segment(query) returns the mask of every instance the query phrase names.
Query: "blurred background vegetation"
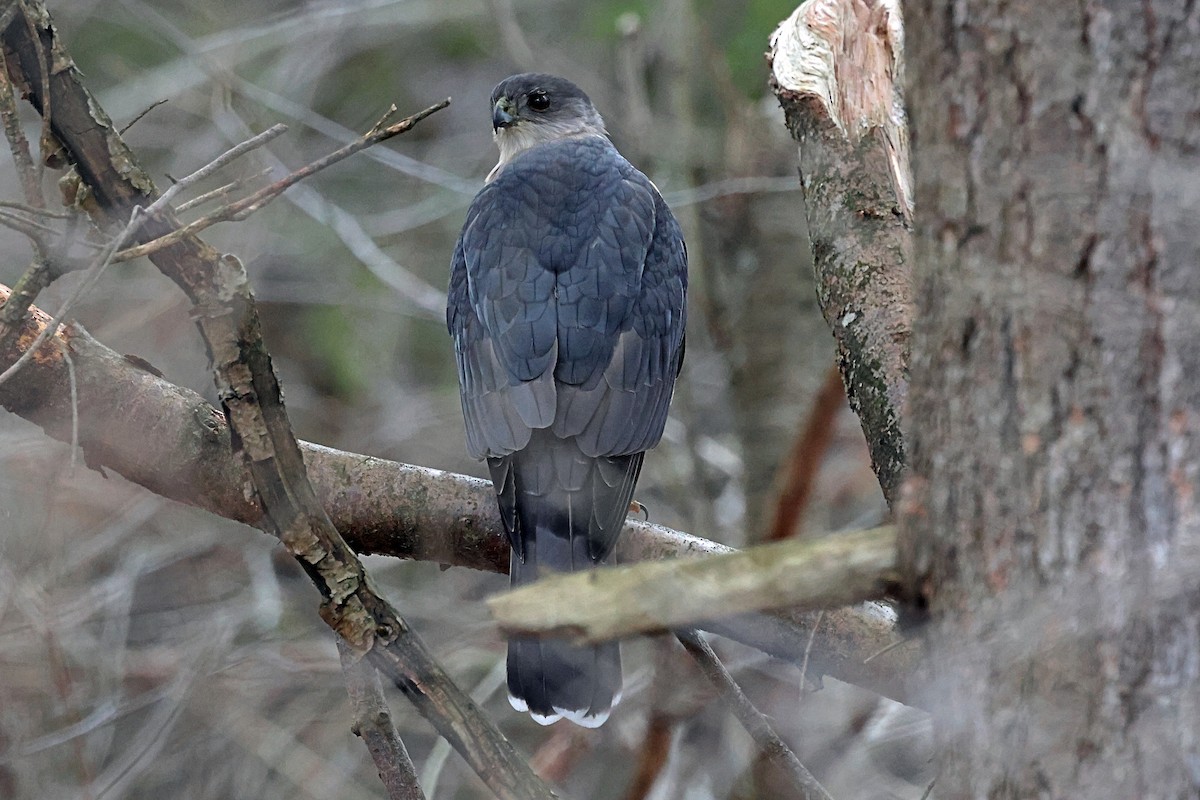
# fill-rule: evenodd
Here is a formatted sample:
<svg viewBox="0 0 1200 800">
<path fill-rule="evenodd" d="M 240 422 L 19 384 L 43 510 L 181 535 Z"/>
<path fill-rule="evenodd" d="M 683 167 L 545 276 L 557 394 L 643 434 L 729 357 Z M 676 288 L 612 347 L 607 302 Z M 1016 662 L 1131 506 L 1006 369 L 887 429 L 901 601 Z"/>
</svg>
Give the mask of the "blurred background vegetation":
<svg viewBox="0 0 1200 800">
<path fill-rule="evenodd" d="M 774 510 L 776 475 L 833 360 L 832 340 L 816 308 L 793 149 L 770 89 L 763 55 L 771 29 L 792 11 L 792 0 L 558 1 L 48 0 L 61 35 L 98 100 L 120 127 L 161 99 L 125 136 L 161 188 L 233 144 L 280 121 L 290 132 L 200 188 L 298 167 L 370 127 L 393 102 L 403 116 L 451 95 L 453 104 L 409 133 L 323 172 L 244 222 L 210 229 L 204 238 L 247 263 L 297 435 L 333 447 L 482 476 L 481 465 L 467 458 L 443 303 L 449 257 L 467 205 L 495 160 L 487 98 L 497 80 L 525 69 L 563 74 L 590 92 L 619 148 L 655 180 L 683 223 L 692 260 L 688 356 L 664 441 L 647 459 L 638 493 L 656 521 L 736 545 L 755 541 Z M 383 796 L 365 749 L 349 732 L 349 714 L 332 638 L 315 614 L 317 596 L 269 537 L 151 495 L 117 476 L 92 470 L 30 424 L 0 411 L 0 797 L 354 798 Z M 538 767 L 575 797 L 625 798 L 652 716 L 671 731 L 671 754 L 650 797 L 776 797 L 749 744 L 670 641 L 645 639 L 627 646 L 625 703 L 602 730 L 543 729 L 509 710 L 501 687 L 503 642 L 487 621 L 480 598 L 507 586 L 505 577 L 371 557 L 367 564 L 386 593 Z M 829 788 L 852 786 L 855 797 L 921 796 L 896 764 L 850 746 L 888 709 L 852 689 L 805 692 L 797 671 L 721 642 L 721 651 Z M 215 401 L 205 355 L 182 293 L 145 261 L 114 266 L 76 315 L 97 338 Z M 823 531 L 877 519 L 883 506 L 855 418 L 841 411 L 804 528 Z M 487 790 L 397 695 L 392 710 L 433 798 L 487 798 Z M 4 231 L 0 280 L 11 285 L 29 261 L 28 243 Z M 74 283 L 68 276 L 43 293 L 38 305 L 54 309 Z M 11 163 L 2 163 L 0 198 L 21 196 Z M 30 141 L 36 141 L 36 117 L 25 108 Z"/>
</svg>

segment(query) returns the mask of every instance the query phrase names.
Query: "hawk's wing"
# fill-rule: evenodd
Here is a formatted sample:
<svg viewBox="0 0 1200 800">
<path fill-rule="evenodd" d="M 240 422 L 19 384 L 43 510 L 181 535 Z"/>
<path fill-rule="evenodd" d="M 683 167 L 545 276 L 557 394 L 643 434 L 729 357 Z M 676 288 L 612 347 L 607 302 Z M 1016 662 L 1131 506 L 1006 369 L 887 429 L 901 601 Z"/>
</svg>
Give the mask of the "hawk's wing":
<svg viewBox="0 0 1200 800">
<path fill-rule="evenodd" d="M 552 427 L 558 437 L 574 437 L 587 456 L 615 456 L 645 451 L 660 439 L 682 351 L 685 320 L 686 258 L 680 228 L 652 183 L 620 156 L 607 140 L 590 136 L 533 147 L 509 163 L 472 203 L 453 258 L 447 319 L 456 350 L 469 451 L 476 457 L 505 455 L 526 446 L 532 429 Z"/>
</svg>

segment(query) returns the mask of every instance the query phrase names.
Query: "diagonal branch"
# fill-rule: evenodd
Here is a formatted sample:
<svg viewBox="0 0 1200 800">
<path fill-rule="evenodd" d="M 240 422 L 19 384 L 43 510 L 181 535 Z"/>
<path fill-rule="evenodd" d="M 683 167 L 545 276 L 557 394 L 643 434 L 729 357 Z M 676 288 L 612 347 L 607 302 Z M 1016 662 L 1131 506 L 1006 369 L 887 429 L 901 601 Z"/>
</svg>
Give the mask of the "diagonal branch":
<svg viewBox="0 0 1200 800">
<path fill-rule="evenodd" d="M 321 616 L 357 653 L 364 654 L 399 687 L 499 797 L 509 799 L 554 797 L 496 727 L 448 677 L 417 635 L 371 585 L 360 561 L 340 536 L 317 499 L 283 405 L 281 392 L 262 338 L 255 302 L 243 267 L 234 256 L 222 256 L 199 239 L 187 235 L 151 254 L 151 261 L 186 293 L 196 308 L 195 321 L 209 349 L 216 382 L 235 446 L 245 461 L 268 527 L 294 556 L 322 595 Z M 54 108 L 53 131 L 99 202 L 97 210 L 109 223 L 138 217 L 137 209 L 151 206 L 159 196 L 95 99 L 89 95 L 57 38 L 45 7 L 29 0 L 25 26 L 14 23 L 1 33 L 5 45 L 16 53 L 19 66 L 38 109 Z M 147 218 L 133 235 L 142 242 L 171 235 L 180 226 L 168 208 Z M 56 53 L 56 71 L 51 75 L 38 55 L 42 50 Z"/>
<path fill-rule="evenodd" d="M 777 541 L 789 538 L 801 538 L 801 526 L 823 462 L 836 429 L 836 415 L 845 402 L 845 394 L 838 367 L 831 366 L 815 397 L 804 425 L 780 469 L 776 481 L 779 487 L 779 495 L 765 541 Z"/>
<path fill-rule="evenodd" d="M 347 643 L 338 637 L 337 646 L 344 677 L 354 712 L 354 733 L 362 738 L 366 744 L 387 792 L 389 800 L 427 800 L 419 784 L 414 765 L 392 722 L 391 712 L 386 703 L 378 673 L 366 660 L 358 657 Z"/>
<path fill-rule="evenodd" d="M 760 748 L 768 760 L 779 768 L 802 794 L 805 800 L 833 800 L 826 790 L 776 733 L 765 715 L 754 706 L 731 676 L 704 638 L 692 629 L 677 632 L 677 637 L 686 650 L 697 662 L 703 672 L 716 686 L 736 717 Z"/>
</svg>

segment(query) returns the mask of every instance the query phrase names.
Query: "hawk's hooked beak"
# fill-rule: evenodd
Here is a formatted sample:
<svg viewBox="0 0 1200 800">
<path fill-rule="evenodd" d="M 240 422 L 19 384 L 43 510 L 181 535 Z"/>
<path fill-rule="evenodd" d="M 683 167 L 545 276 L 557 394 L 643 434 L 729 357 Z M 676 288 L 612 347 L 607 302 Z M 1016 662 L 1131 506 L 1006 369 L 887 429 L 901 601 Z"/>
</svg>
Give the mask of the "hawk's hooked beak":
<svg viewBox="0 0 1200 800">
<path fill-rule="evenodd" d="M 515 105 L 512 100 L 506 97 L 501 97 L 496 103 L 493 109 L 493 126 L 494 132 L 514 125 L 517 121 L 515 114 Z"/>
</svg>

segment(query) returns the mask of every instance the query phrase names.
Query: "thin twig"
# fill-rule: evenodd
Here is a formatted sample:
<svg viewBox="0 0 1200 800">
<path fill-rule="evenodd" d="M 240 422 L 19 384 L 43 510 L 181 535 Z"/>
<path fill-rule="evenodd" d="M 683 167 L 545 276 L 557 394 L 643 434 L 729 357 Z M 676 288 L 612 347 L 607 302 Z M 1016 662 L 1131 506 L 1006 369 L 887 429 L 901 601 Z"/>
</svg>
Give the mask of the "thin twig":
<svg viewBox="0 0 1200 800">
<path fill-rule="evenodd" d="M 125 229 L 115 238 L 89 269 L 75 289 L 63 304 L 50 323 L 43 328 L 33 342 L 16 361 L 0 374 L 0 385 L 17 373 L 34 355 L 47 338 L 56 334 L 63 320 L 76 303 L 96 282 L 110 263 L 117 244 L 125 238 L 128 233 L 140 219 L 140 208 L 135 208 Z"/>
<path fill-rule="evenodd" d="M 35 246 L 35 257 L 33 262 L 13 287 L 9 296 L 0 308 L 0 346 L 5 346 L 8 339 L 16 333 L 38 294 L 56 278 L 71 270 L 74 263 L 68 260 L 70 245 L 76 237 L 80 215 L 75 214 L 68 217 L 67 229 L 60 237 L 58 246 L 51 248 Z M 88 247 L 96 247 L 89 242 Z"/>
<path fill-rule="evenodd" d="M 773 729 L 769 721 L 749 700 L 718 658 L 705 639 L 695 630 L 687 629 L 676 631 L 676 636 L 706 675 L 717 687 L 731 710 L 770 762 L 787 775 L 806 800 L 833 800 L 828 792 L 787 746 Z"/>
<path fill-rule="evenodd" d="M 286 132 L 288 128 L 283 124 L 276 124 L 261 133 L 236 145 L 194 172 L 176 182 L 166 190 L 161 195 L 146 211 L 147 214 L 153 214 L 166 208 L 178 194 L 198 182 L 206 178 L 246 153 L 258 148 Z"/>
<path fill-rule="evenodd" d="M 730 178 L 675 191 L 663 193 L 663 199 L 674 209 L 707 202 L 714 199 L 734 195 L 789 193 L 800 191 L 801 187 L 798 180 L 794 177 L 749 176 L 749 177 Z"/>
<path fill-rule="evenodd" d="M 16 361 L 0 374 L 0 386 L 19 371 L 37 351 L 45 340 L 56 333 L 63 320 L 79 299 L 92 288 L 112 261 L 114 254 L 123 242 L 127 239 L 146 216 L 142 207 L 135 207 L 130 214 L 129 221 L 119 234 L 112 239 L 98 256 L 74 290 L 64 302 L 49 324 L 43 328 L 33 342 Z M 159 205 L 155 203 L 151 208 Z"/>
<path fill-rule="evenodd" d="M 824 608 L 817 613 L 816 619 L 810 631 L 808 641 L 805 648 L 800 668 L 801 690 L 803 694 L 804 684 L 807 678 L 807 672 L 810 655 L 816 636 L 817 631 L 823 619 L 825 612 Z"/>
<path fill-rule="evenodd" d="M 38 249 L 45 249 L 46 241 L 42 238 L 42 234 L 57 234 L 57 230 L 42 223 L 33 221 L 16 214 L 0 211 L 0 225 L 4 226 L 23 234 L 31 240 Z"/>
<path fill-rule="evenodd" d="M 357 216 L 348 212 L 331 201 L 310 183 L 300 183 L 285 195 L 286 200 L 319 223 L 331 229 L 351 253 L 377 278 L 389 288 L 412 305 L 416 311 L 430 319 L 445 321 L 445 291 L 436 289 L 389 256 L 363 227 Z M 222 114 L 215 115 L 214 120 L 218 127 L 232 139 L 240 139 L 247 128 L 245 121 L 231 109 L 226 108 Z M 274 154 L 265 153 L 264 158 L 281 173 L 289 171 Z"/>
<path fill-rule="evenodd" d="M 25 203 L 21 203 L 13 201 L 0 200 L 0 207 L 33 215 L 65 220 L 73 218 L 75 214 L 68 211 L 62 211 L 38 207 Z"/>
<path fill-rule="evenodd" d="M 49 154 L 47 149 L 53 140 L 52 131 L 52 106 L 50 88 L 51 65 L 43 46 L 38 28 L 28 8 L 26 0 L 18 0 L 23 13 L 23 17 L 37 57 L 41 81 L 41 88 L 43 100 L 40 112 L 42 123 L 39 144 L 40 156 L 34 166 L 37 187 L 40 187 L 46 158 Z"/>
<path fill-rule="evenodd" d="M 228 150 L 209 163 L 177 182 L 146 207 L 134 207 L 125 226 L 103 249 L 74 290 L 62 305 L 51 322 L 40 332 L 35 340 L 16 361 L 0 374 L 0 386 L 23 367 L 47 338 L 55 334 L 64 319 L 81 297 L 95 285 L 111 263 L 120 247 L 130 238 L 147 218 L 154 216 L 168 208 L 170 201 L 180 192 L 246 152 L 260 146 L 286 131 L 286 126 L 276 125 L 260 134 Z"/>
<path fill-rule="evenodd" d="M 155 101 L 137 114 L 119 130 L 120 134 L 124 135 L 132 126 L 138 122 L 153 110 L 158 107 L 168 102 L 168 98 L 163 98 Z"/>
<path fill-rule="evenodd" d="M 800 536 L 805 512 L 809 505 L 814 487 L 825 455 L 833 438 L 837 412 L 847 403 L 840 373 L 836 365 L 831 365 L 814 399 L 805 424 L 796 439 L 778 478 L 779 491 L 774 515 L 765 540 L 773 541 Z"/>
<path fill-rule="evenodd" d="M 392 715 L 384 697 L 378 673 L 365 659 L 356 657 L 347 643 L 340 636 L 336 638 L 343 674 L 354 713 L 354 732 L 364 740 L 375 764 L 389 800 L 427 800 L 418 782 L 413 763 L 392 722 Z"/>
<path fill-rule="evenodd" d="M 175 209 L 177 213 L 182 213 L 204 203 L 216 198 L 226 196 L 240 188 L 250 181 L 265 177 L 272 171 L 268 168 L 248 177 L 240 178 L 197 196 L 176 206 Z"/>
<path fill-rule="evenodd" d="M 863 659 L 863 664 L 866 664 L 879 656 L 883 655 L 896 648 L 907 643 L 909 639 L 901 639 L 887 645 L 872 653 Z"/>
<path fill-rule="evenodd" d="M 79 435 L 79 422 L 78 391 L 75 365 L 68 349 L 64 349 L 63 353 L 68 371 L 70 391 L 71 419 L 72 424 L 71 431 L 70 462 L 69 466 L 70 472 L 73 476 L 77 462 Z"/>
<path fill-rule="evenodd" d="M 937 778 L 933 778 L 927 786 L 920 799 L 921 800 L 928 800 L 936 783 Z"/>
<path fill-rule="evenodd" d="M 374 130 L 345 146 L 293 172 L 276 182 L 246 197 L 220 208 L 208 215 L 149 242 L 118 252 L 116 261 L 125 261 L 150 254 L 176 243 L 220 222 L 241 220 L 258 210 L 296 183 L 374 144 L 409 130 L 415 124 L 435 112 L 448 106 L 451 101 L 447 99 L 385 128 Z"/>
<path fill-rule="evenodd" d="M 36 208 L 44 208 L 45 200 L 41 189 L 38 172 L 34 164 L 28 141 L 22 130 L 16 106 L 15 93 L 8 71 L 8 66 L 0 50 L 0 117 L 21 182 L 27 205 Z M 8 11 L 16 8 L 15 3 Z"/>
<path fill-rule="evenodd" d="M 4 212 L 0 214 L 0 224 L 18 231 L 30 239 L 34 255 L 33 263 L 18 282 L 0 314 L 0 343 L 6 343 L 15 333 L 21 320 L 39 293 L 51 280 L 47 257 L 47 246 L 41 234 L 46 232 L 55 233 L 54 229 L 16 214 Z M 21 183 L 26 202 L 23 207 L 38 210 L 44 209 L 45 199 L 40 187 L 40 173 L 34 165 L 29 143 L 22 130 L 16 106 L 14 87 L 9 76 L 7 63 L 0 49 L 0 118 Z M 0 32 L 8 25 L 20 4 L 13 1 L 6 10 Z"/>
</svg>

